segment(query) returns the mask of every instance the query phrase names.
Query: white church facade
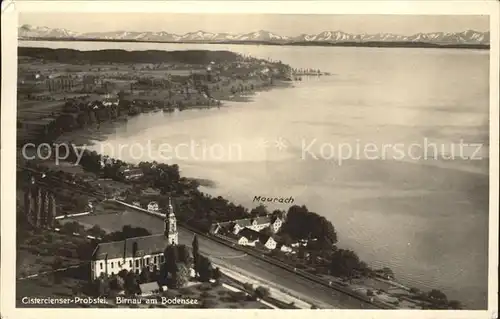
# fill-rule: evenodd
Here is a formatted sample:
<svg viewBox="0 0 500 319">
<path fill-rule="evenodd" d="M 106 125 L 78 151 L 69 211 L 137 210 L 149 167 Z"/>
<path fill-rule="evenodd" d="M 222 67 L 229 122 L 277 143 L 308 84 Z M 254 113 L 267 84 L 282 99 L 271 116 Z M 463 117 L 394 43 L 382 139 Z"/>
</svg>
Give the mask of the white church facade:
<svg viewBox="0 0 500 319">
<path fill-rule="evenodd" d="M 168 245 L 178 245 L 178 236 L 176 220 L 171 200 L 164 221 L 164 233 L 141 237 L 129 238 L 123 241 L 100 243 L 93 252 L 91 263 L 91 279 L 94 280 L 98 278 L 102 275 L 115 275 L 124 270 L 140 273 L 144 267 L 148 267 L 152 270 L 159 269 L 164 260 L 164 251 Z"/>
</svg>

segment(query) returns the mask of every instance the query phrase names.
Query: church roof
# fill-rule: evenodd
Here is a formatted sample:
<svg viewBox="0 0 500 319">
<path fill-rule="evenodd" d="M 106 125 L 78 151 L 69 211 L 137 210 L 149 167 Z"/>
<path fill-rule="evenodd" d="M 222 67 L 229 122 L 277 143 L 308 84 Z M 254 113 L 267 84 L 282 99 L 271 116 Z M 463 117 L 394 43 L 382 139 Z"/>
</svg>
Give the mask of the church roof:
<svg viewBox="0 0 500 319">
<path fill-rule="evenodd" d="M 237 234 L 241 237 L 244 237 L 248 239 L 250 241 L 254 241 L 259 239 L 261 234 L 258 232 L 249 228 L 244 228 Z"/>
<path fill-rule="evenodd" d="M 123 258 L 138 257 L 148 255 L 163 253 L 168 244 L 166 237 L 162 234 L 157 234 L 148 236 L 129 238 L 123 241 L 119 241 L 104 243 L 100 243 L 95 250 L 92 257 L 93 260 L 99 260 L 110 259 Z"/>
</svg>

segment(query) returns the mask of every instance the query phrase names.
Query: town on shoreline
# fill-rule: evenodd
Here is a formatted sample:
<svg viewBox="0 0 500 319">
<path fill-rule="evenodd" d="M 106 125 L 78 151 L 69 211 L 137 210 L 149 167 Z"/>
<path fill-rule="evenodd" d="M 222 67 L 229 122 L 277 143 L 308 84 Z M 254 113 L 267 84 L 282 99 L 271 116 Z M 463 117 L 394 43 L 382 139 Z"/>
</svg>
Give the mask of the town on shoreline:
<svg viewBox="0 0 500 319">
<path fill-rule="evenodd" d="M 87 51 L 19 48 L 17 190 L 18 248 L 18 285 L 27 285 L 19 290 L 18 300 L 28 289 L 51 295 L 55 291 L 47 288 L 47 278 L 37 283 L 25 279 L 50 268 L 54 287 L 63 283 L 70 286 L 74 295 L 113 297 L 117 295 L 170 298 L 192 296 L 194 287 L 199 287 L 199 305 L 176 305 L 182 307 L 213 308 L 245 303 L 245 307 L 298 308 L 292 303 L 283 302 L 265 286 L 255 287 L 228 275 L 199 250 L 196 234 L 190 246 L 170 239 L 178 224 L 209 240 L 214 240 L 294 271 L 297 276 L 303 276 L 380 308 L 437 309 L 460 309 L 464 306 L 436 289 L 426 292 L 399 284 L 390 268 L 372 269 L 351 250 L 337 248 L 338 240 L 334 225 L 323 217 L 290 198 L 275 201 L 290 204 L 287 209 L 270 211 L 263 204 L 271 198 L 256 196 L 259 206 L 249 209 L 220 197 L 213 197 L 200 191 L 199 186 L 203 181 L 181 176 L 179 166 L 153 162 L 142 162 L 136 165 L 85 150 L 78 162 L 73 148 L 68 146 L 65 164 L 54 165 L 54 153 L 27 160 L 20 151 L 25 143 L 73 143 L 83 131 L 84 140 L 99 132 L 110 122 L 119 123 L 144 112 L 174 112 L 197 108 L 221 108 L 226 100 L 242 100 L 260 90 L 289 86 L 308 77 L 329 75 L 319 70 L 298 70 L 280 62 L 238 55 L 228 51 L 157 51 L 131 52 L 119 50 Z M 107 269 L 94 278 L 89 278 L 101 261 L 96 255 L 96 247 L 115 242 L 126 247 L 127 240 L 150 241 L 159 237 L 139 225 L 124 225 L 121 229 L 109 231 L 100 227 L 97 217 L 101 214 L 115 214 L 119 209 L 108 200 L 118 201 L 156 215 L 165 220 L 165 234 L 168 238 L 167 246 L 143 256 L 148 262 L 135 265 L 136 254 L 132 251 L 130 270 L 121 264 L 117 272 Z M 95 223 L 89 227 L 74 221 L 71 216 L 96 216 Z M 216 293 L 229 296 L 218 303 L 208 296 Z M 62 247 L 50 243 L 66 242 Z M 155 267 L 145 267 L 150 260 Z"/>
</svg>

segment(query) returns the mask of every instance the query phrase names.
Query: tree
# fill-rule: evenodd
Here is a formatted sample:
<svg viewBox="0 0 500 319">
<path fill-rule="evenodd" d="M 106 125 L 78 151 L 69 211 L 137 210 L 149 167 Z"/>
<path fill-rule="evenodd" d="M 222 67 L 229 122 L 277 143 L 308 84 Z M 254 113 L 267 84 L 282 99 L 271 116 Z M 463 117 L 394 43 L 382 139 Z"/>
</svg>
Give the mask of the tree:
<svg viewBox="0 0 500 319">
<path fill-rule="evenodd" d="M 286 218 L 286 212 L 282 210 L 274 210 L 271 215 L 273 216 L 271 217 L 277 217 L 283 220 Z"/>
<path fill-rule="evenodd" d="M 124 287 L 127 293 L 133 295 L 139 292 L 139 287 L 135 274 L 131 272 L 128 272 L 125 278 Z"/>
<path fill-rule="evenodd" d="M 52 265 L 53 274 L 55 283 L 60 283 L 61 281 L 61 273 L 59 270 L 62 266 L 63 263 L 62 262 L 61 258 L 57 257 L 56 257 L 53 262 Z"/>
<path fill-rule="evenodd" d="M 73 201 L 74 204 L 76 209 L 79 210 L 84 210 L 82 211 L 88 210 L 89 206 L 89 201 L 87 197 L 86 196 L 76 195 Z"/>
<path fill-rule="evenodd" d="M 264 205 L 260 204 L 258 206 L 254 208 L 250 211 L 250 215 L 253 217 L 264 216 L 268 215 L 269 213 L 267 209 Z"/>
<path fill-rule="evenodd" d="M 186 245 L 177 245 L 176 247 L 177 251 L 178 261 L 185 264 L 188 268 L 191 268 L 192 266 L 193 261 L 189 249 Z"/>
<path fill-rule="evenodd" d="M 448 302 L 449 308 L 456 310 L 458 310 L 462 309 L 462 306 L 460 302 L 456 300 L 451 300 Z"/>
<path fill-rule="evenodd" d="M 360 262 L 359 258 L 353 251 L 349 250 L 339 249 L 332 254 L 332 258 L 330 268 L 332 275 L 342 277 L 351 277 L 354 273 L 354 272 L 360 268 Z"/>
<path fill-rule="evenodd" d="M 64 223 L 62 227 L 62 232 L 66 234 L 70 234 L 77 233 L 81 234 L 85 228 L 77 222 L 75 221 L 71 221 L 73 222 Z"/>
<path fill-rule="evenodd" d="M 97 284 L 98 292 L 99 296 L 106 296 L 109 294 L 110 290 L 109 280 L 106 277 L 102 276 L 97 280 Z"/>
<path fill-rule="evenodd" d="M 176 268 L 176 270 L 172 272 L 172 288 L 180 288 L 184 286 L 188 283 L 190 275 L 189 273 L 189 269 L 185 265 L 181 263 L 177 263 Z"/>
<path fill-rule="evenodd" d="M 177 247 L 174 245 L 168 245 L 164 252 L 166 270 L 168 273 L 172 273 L 176 270 L 177 266 L 176 266 L 179 261 Z"/>
<path fill-rule="evenodd" d="M 110 277 L 110 289 L 119 291 L 124 290 L 125 282 L 124 278 L 122 276 L 118 275 L 114 276 L 113 275 L 111 279 Z"/>
<path fill-rule="evenodd" d="M 117 95 L 119 96 L 117 97 L 121 100 L 123 100 L 126 94 L 123 90 L 120 90 Z"/>
<path fill-rule="evenodd" d="M 158 281 L 160 285 L 167 285 L 169 284 L 168 280 L 168 276 L 167 265 L 168 264 L 164 263 L 160 265 L 160 267 L 158 277 Z"/>
<path fill-rule="evenodd" d="M 199 280 L 203 282 L 208 282 L 212 277 L 212 265 L 210 261 L 206 256 L 200 255 L 199 258 L 197 267 L 196 271 L 199 275 Z"/>
<path fill-rule="evenodd" d="M 319 249 L 326 249 L 330 250 L 337 241 L 337 234 L 332 224 L 323 217 L 313 212 L 308 211 L 307 207 L 294 205 L 289 208 L 286 220 L 282 227 L 282 233 L 286 233 L 293 239 L 317 239 L 318 243 L 316 247 Z"/>
<path fill-rule="evenodd" d="M 412 294 L 416 294 L 420 293 L 420 290 L 417 288 L 414 287 L 410 288 L 409 292 Z"/>
<path fill-rule="evenodd" d="M 122 269 L 118 274 L 118 276 L 125 280 L 126 276 L 127 278 L 128 273 L 129 272 L 125 269 Z"/>
<path fill-rule="evenodd" d="M 213 271 L 212 275 L 213 279 L 217 281 L 220 280 L 220 279 L 222 275 L 221 271 L 220 271 L 219 267 L 216 267 Z"/>
<path fill-rule="evenodd" d="M 271 237 L 275 234 L 274 233 L 270 226 L 266 227 L 259 232 L 262 233 L 264 235 Z"/>
<path fill-rule="evenodd" d="M 380 271 L 383 276 L 388 279 L 394 279 L 394 277 L 395 277 L 393 272 L 389 267 L 385 267 L 380 270 Z"/>
<path fill-rule="evenodd" d="M 192 248 L 193 260 L 195 268 L 196 271 L 197 267 L 199 256 L 199 245 L 197 236 L 195 233 L 192 243 Z"/>
<path fill-rule="evenodd" d="M 146 229 L 139 227 L 133 227 L 129 225 L 125 225 L 124 227 L 123 225 L 122 231 L 115 232 L 109 233 L 109 234 L 105 236 L 105 240 L 108 241 L 122 241 L 128 238 L 132 238 L 146 236 L 151 235 L 151 233 Z"/>
<path fill-rule="evenodd" d="M 260 286 L 255 289 L 255 295 L 256 297 L 261 299 L 269 296 L 270 295 L 270 291 L 269 288 L 261 286 Z"/>
<path fill-rule="evenodd" d="M 141 272 L 140 274 L 139 281 L 142 283 L 146 283 L 151 281 L 151 273 L 148 267 L 144 267 Z"/>
<path fill-rule="evenodd" d="M 280 236 L 280 240 L 283 244 L 287 246 L 291 246 L 294 242 L 291 237 L 287 234 L 285 233 L 281 233 Z"/>
<path fill-rule="evenodd" d="M 428 294 L 428 296 L 431 300 L 440 301 L 445 301 L 447 300 L 447 296 L 441 291 L 436 289 L 432 289 Z"/>
<path fill-rule="evenodd" d="M 101 238 L 105 236 L 106 234 L 106 232 L 101 228 L 97 225 L 94 225 L 93 227 L 88 230 L 87 229 L 87 234 L 91 236 L 93 236 L 97 238 Z"/>
</svg>

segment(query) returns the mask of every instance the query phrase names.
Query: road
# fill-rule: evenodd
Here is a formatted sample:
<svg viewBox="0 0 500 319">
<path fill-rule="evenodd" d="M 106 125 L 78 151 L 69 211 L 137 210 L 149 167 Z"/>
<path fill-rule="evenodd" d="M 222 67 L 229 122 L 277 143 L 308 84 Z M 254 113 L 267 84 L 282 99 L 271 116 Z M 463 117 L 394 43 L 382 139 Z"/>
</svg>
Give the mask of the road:
<svg viewBox="0 0 500 319">
<path fill-rule="evenodd" d="M 283 288 L 298 293 L 297 297 L 303 296 L 309 301 L 313 301 L 320 306 L 339 309 L 373 309 L 374 307 L 367 303 L 356 299 L 320 284 L 312 282 L 307 279 L 254 257 L 241 252 L 201 236 L 198 236 L 199 246 L 201 253 L 210 257 L 216 263 L 220 261 L 229 264 L 233 269 L 238 270 L 245 274 L 248 274 L 257 279 L 258 278 L 267 283 L 274 283 Z M 125 225 L 130 225 L 136 227 L 142 227 L 148 229 L 152 234 L 163 233 L 163 222 L 157 217 L 126 208 L 124 210 L 120 209 L 115 213 L 99 215 L 90 215 L 73 218 L 71 219 L 87 224 L 97 224 L 104 229 L 111 230 L 120 230 Z M 193 232 L 179 227 L 179 244 L 191 245 L 194 236 Z"/>
</svg>

